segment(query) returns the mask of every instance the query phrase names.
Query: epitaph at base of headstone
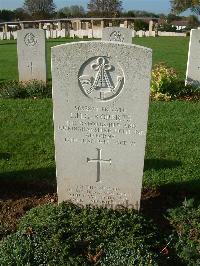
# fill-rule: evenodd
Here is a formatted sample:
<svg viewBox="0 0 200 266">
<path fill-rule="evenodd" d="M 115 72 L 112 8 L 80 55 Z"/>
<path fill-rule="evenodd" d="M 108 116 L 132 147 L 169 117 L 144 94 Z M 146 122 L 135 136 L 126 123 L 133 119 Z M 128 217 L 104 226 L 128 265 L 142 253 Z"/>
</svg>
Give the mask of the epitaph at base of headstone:
<svg viewBox="0 0 200 266">
<path fill-rule="evenodd" d="M 111 41 L 127 43 L 131 44 L 132 42 L 132 30 L 127 28 L 117 27 L 107 27 L 102 30 L 102 41 Z"/>
<path fill-rule="evenodd" d="M 152 55 L 152 50 L 143 47 L 113 42 L 95 42 L 82 42 L 62 45 L 52 48 L 52 70 L 55 138 L 58 196 L 59 202 L 66 201 L 71 201 L 76 204 L 108 207 L 113 208 L 123 207 L 139 209 L 140 203 L 144 160 L 148 113 Z"/>
<path fill-rule="evenodd" d="M 186 77 L 186 85 L 200 86 L 200 44 L 200 29 L 194 30 L 195 29 L 191 30 L 190 40 L 188 56 L 187 68 Z"/>
<path fill-rule="evenodd" d="M 47 75 L 46 60 L 46 43 L 45 32 L 44 30 L 34 29 L 24 29 L 26 30 L 21 30 L 17 31 L 17 44 L 18 64 L 19 80 L 22 81 L 38 80 L 39 81 L 46 82 Z"/>
</svg>

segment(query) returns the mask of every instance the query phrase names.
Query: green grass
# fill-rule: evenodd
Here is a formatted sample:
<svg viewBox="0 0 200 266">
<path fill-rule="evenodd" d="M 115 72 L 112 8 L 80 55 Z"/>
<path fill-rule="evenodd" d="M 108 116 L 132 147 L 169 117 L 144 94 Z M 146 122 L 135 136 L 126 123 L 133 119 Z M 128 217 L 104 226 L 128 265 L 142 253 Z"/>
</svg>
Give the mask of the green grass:
<svg viewBox="0 0 200 266">
<path fill-rule="evenodd" d="M 177 101 L 164 103 L 162 102 L 154 102 L 150 103 L 149 122 L 146 152 L 144 182 L 144 186 L 159 186 L 172 185 L 176 187 L 181 183 L 188 189 L 190 188 L 198 193 L 200 188 L 199 176 L 200 154 L 199 148 L 200 144 L 199 132 L 200 126 L 200 103 Z M 53 138 L 52 103 L 50 99 L 45 100 L 0 100 L 0 134 L 1 138 L 0 145 L 0 178 L 13 179 L 11 180 L 33 178 L 51 178 L 55 177 L 54 149 Z"/>
<path fill-rule="evenodd" d="M 187 62 L 189 43 L 189 37 L 163 37 L 155 38 L 151 37 L 153 38 L 137 38 L 133 39 L 135 44 L 141 45 L 152 49 L 153 51 L 153 63 L 155 64 L 159 62 L 163 62 L 167 64 L 169 66 L 175 68 L 180 75 L 180 76 L 183 80 L 185 77 L 186 72 Z"/>
<path fill-rule="evenodd" d="M 17 58 L 17 48 L 16 41 L 0 41 L 0 59 L 1 57 L 0 64 L 0 81 L 3 80 L 18 80 Z M 62 44 L 68 42 L 72 42 L 75 40 L 71 39 L 57 39 L 53 40 L 47 41 L 47 63 L 48 77 L 50 80 L 51 76 L 51 47 Z"/>
<path fill-rule="evenodd" d="M 156 63 L 160 62 L 164 62 L 168 65 L 174 67 L 179 73 L 181 78 L 184 79 L 186 70 L 187 56 L 188 50 L 189 38 L 181 37 L 161 37 L 157 38 L 135 38 L 133 43 L 140 45 L 148 47 L 153 49 L 153 62 Z M 18 79 L 17 60 L 16 41 L 0 41 L 0 80 L 7 80 Z M 73 39 L 57 39 L 53 40 L 47 40 L 47 54 L 48 74 L 48 78 L 51 79 L 50 68 L 50 48 L 56 45 L 74 41 Z"/>
<path fill-rule="evenodd" d="M 55 165 L 54 160 L 53 127 L 52 116 L 52 109 L 51 100 L 0 100 L 0 134 L 1 138 L 0 147 L 0 177 L 12 178 L 14 179 L 18 178 L 20 179 L 29 177 L 30 178 L 55 177 L 54 169 Z M 39 168 L 38 173 L 33 171 Z"/>
</svg>

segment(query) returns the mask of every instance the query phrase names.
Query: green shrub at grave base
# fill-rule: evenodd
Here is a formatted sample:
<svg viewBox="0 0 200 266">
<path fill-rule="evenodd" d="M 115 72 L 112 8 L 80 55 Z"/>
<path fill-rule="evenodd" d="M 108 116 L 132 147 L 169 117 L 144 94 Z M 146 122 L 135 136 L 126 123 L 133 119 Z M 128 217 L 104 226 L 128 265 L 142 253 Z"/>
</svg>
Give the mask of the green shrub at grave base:
<svg viewBox="0 0 200 266">
<path fill-rule="evenodd" d="M 200 88 L 194 87 L 189 85 L 185 86 L 185 82 L 179 79 L 178 75 L 175 70 L 171 67 L 166 66 L 164 63 L 160 63 L 155 65 L 152 71 L 151 90 L 151 97 L 153 100 L 164 101 L 169 101 L 173 99 L 182 98 L 191 98 L 194 100 L 199 100 L 200 98 Z"/>
<path fill-rule="evenodd" d="M 11 231 L 9 227 L 7 226 L 9 225 L 3 224 L 0 220 L 0 240 L 5 236 L 11 233 Z"/>
<path fill-rule="evenodd" d="M 159 245 L 158 234 L 156 227 L 135 211 L 127 210 L 113 210 L 87 207 L 83 208 L 67 203 L 63 203 L 58 206 L 51 204 L 30 210 L 21 220 L 17 232 L 9 236 L 0 242 L 0 266 L 17 265 L 54 265 L 58 266 L 63 265 L 94 265 L 96 264 L 104 266 L 143 265 L 159 265 L 158 263 L 161 259 L 164 266 L 165 257 L 160 257 L 159 251 L 156 251 Z"/>
<path fill-rule="evenodd" d="M 194 206 L 194 200 L 185 200 L 182 206 L 175 209 L 170 209 L 168 212 L 169 217 L 168 218 L 171 224 L 175 230 L 174 237 L 176 238 L 175 247 L 176 253 L 180 258 L 183 262 L 184 265 L 193 266 L 200 265 L 200 206 Z"/>
<path fill-rule="evenodd" d="M 46 84 L 40 81 L 34 80 L 33 81 L 25 82 L 12 81 L 8 81 L 0 83 L 0 98 L 14 98 L 12 99 L 19 98 L 43 98 L 47 98 L 51 97 L 52 91 L 51 87 L 51 83 Z"/>
</svg>

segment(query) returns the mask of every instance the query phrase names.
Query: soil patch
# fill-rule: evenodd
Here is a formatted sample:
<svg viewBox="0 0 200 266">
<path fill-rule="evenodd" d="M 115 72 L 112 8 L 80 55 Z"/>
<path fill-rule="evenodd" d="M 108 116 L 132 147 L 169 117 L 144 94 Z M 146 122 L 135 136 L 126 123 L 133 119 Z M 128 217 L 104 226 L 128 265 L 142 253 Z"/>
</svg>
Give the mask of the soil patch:
<svg viewBox="0 0 200 266">
<path fill-rule="evenodd" d="M 15 231 L 20 218 L 29 210 L 34 207 L 44 205 L 44 204 L 57 202 L 57 197 L 55 183 L 54 185 L 46 183 L 40 183 L 40 185 L 32 183 L 27 184 L 22 182 L 10 185 L 8 184 L 1 185 L 0 192 L 0 239 L 11 232 Z M 149 218 L 154 220 L 154 221 L 160 229 L 166 231 L 170 230 L 170 226 L 164 215 L 167 209 L 172 207 L 179 202 L 183 201 L 186 195 L 181 189 L 176 195 L 173 193 L 170 194 L 168 188 L 167 190 L 156 188 L 144 188 L 142 193 L 141 210 L 142 213 Z M 6 186 L 8 188 L 5 190 Z"/>
</svg>

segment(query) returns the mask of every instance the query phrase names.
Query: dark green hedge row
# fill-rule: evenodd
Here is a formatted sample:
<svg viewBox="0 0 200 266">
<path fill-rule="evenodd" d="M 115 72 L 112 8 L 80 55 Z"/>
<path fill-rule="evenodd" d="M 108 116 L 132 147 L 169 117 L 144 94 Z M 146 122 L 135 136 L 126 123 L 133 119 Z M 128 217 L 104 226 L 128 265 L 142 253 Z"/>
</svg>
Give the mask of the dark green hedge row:
<svg viewBox="0 0 200 266">
<path fill-rule="evenodd" d="M 13 99 L 20 98 L 22 99 L 27 98 L 31 98 L 35 99 L 40 98 L 52 98 L 52 86 L 51 82 L 47 82 L 47 84 L 34 80 L 26 83 L 15 81 L 8 81 L 0 83 L 0 98 L 9 98 Z M 157 89 L 153 90 L 151 84 L 151 95 L 153 100 L 171 100 L 185 98 L 187 99 L 198 100 L 200 99 L 200 87 L 185 86 L 184 81 L 176 80 L 171 81 L 165 80 L 165 82 L 162 80 L 159 84 Z M 154 81 L 152 78 L 152 84 L 154 84 L 153 81 Z"/>
<path fill-rule="evenodd" d="M 173 228 L 174 228 L 170 235 L 160 232 L 153 223 L 135 211 L 127 210 L 112 210 L 100 208 L 92 208 L 90 207 L 82 208 L 69 203 L 63 203 L 58 206 L 54 203 L 30 210 L 21 220 L 17 232 L 6 237 L 0 243 L 0 266 L 19 265 L 31 265 L 35 266 L 44 265 L 60 266 L 69 265 L 81 265 L 123 266 L 136 265 L 147 266 L 154 265 L 188 265 L 192 266 L 200 265 L 200 205 L 195 207 L 192 200 L 184 202 L 183 206 L 168 211 L 168 218 Z"/>
<path fill-rule="evenodd" d="M 46 85 L 45 83 L 34 80 L 33 81 L 27 82 L 26 83 L 15 81 L 8 81 L 0 83 L 0 98 L 9 98 L 13 99 L 18 98 L 44 98 L 50 98 L 52 95 L 52 86 L 50 82 L 49 81 Z"/>
<path fill-rule="evenodd" d="M 59 206 L 52 204 L 30 210 L 21 221 L 17 232 L 9 236 L 0 243 L 0 265 L 4 266 L 13 265 L 53 265 L 57 266 L 66 265 L 95 265 L 97 262 L 100 265 L 118 266 L 127 265 L 158 265 L 159 261 L 165 262 L 165 258 L 161 256 L 160 252 L 157 250 L 159 245 L 159 237 L 157 228 L 149 221 L 135 211 L 115 211 L 107 209 L 93 209 L 89 207 L 82 208 L 69 204 L 64 203 Z"/>
</svg>

